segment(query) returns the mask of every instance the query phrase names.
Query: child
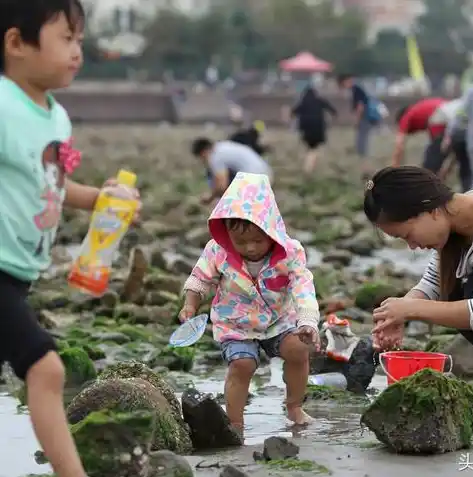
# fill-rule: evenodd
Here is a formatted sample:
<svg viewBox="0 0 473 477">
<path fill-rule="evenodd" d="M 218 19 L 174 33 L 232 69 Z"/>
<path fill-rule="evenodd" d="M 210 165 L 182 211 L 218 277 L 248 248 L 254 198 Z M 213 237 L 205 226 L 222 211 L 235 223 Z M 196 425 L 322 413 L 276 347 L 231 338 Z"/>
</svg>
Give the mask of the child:
<svg viewBox="0 0 473 477">
<path fill-rule="evenodd" d="M 0 0 L 0 174 L 0 299 L 3 309 L 0 318 L 0 363 L 8 362 L 19 378 L 26 381 L 28 405 L 33 426 L 39 442 L 58 477 L 86 477 L 85 472 L 70 434 L 63 404 L 64 369 L 53 339 L 39 324 L 27 301 L 29 287 L 50 264 L 50 251 L 61 215 L 63 205 L 79 209 L 92 210 L 99 192 L 98 188 L 79 185 L 67 177 L 79 163 L 80 154 L 71 147 L 71 124 L 66 112 L 47 91 L 66 87 L 71 83 L 82 63 L 81 49 L 84 12 L 79 0 Z"/>
<path fill-rule="evenodd" d="M 262 347 L 269 357 L 280 356 L 284 361 L 284 379 L 287 387 L 286 404 L 288 418 L 296 424 L 307 424 L 311 419 L 301 410 L 309 372 L 309 341 L 319 345 L 318 331 L 319 311 L 311 272 L 307 269 L 304 250 L 299 242 L 288 237 L 283 220 L 279 212 L 267 175 L 239 172 L 222 197 L 209 218 L 209 228 L 213 239 L 208 242 L 184 287 L 185 301 L 179 317 L 183 322 L 196 314 L 202 300 L 208 293 L 213 284 L 217 285 L 216 295 L 212 305 L 211 315 L 214 337 L 221 344 L 222 354 L 230 368 L 225 383 L 225 396 L 227 413 L 233 426 L 243 434 L 243 414 L 251 379 L 259 363 L 259 351 Z"/>
</svg>

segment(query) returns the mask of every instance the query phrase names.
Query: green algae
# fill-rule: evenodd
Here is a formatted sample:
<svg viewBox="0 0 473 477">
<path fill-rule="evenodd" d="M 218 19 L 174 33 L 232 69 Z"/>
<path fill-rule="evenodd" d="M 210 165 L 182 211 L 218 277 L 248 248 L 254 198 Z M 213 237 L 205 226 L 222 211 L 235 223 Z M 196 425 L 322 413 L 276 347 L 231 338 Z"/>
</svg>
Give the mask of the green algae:
<svg viewBox="0 0 473 477">
<path fill-rule="evenodd" d="M 67 386 L 74 386 L 83 384 L 88 381 L 95 379 L 97 375 L 97 373 L 93 363 L 88 354 L 84 348 L 74 347 L 72 348 L 67 348 L 59 351 L 59 355 L 64 365 L 66 374 L 66 380 Z"/>
<path fill-rule="evenodd" d="M 335 401 L 345 403 L 361 404 L 366 405 L 370 402 L 369 398 L 362 394 L 357 394 L 344 390 L 334 388 L 329 386 L 317 385 L 308 385 L 306 388 L 306 399 L 312 401 Z"/>
<path fill-rule="evenodd" d="M 441 453 L 470 447 L 473 434 L 473 388 L 467 383 L 427 368 L 416 373 L 391 385 L 378 396 L 362 415 L 361 423 L 373 431 L 381 442 L 401 453 Z"/>
<path fill-rule="evenodd" d="M 378 306 L 379 306 L 382 301 L 389 297 L 395 297 L 399 295 L 399 290 L 389 284 L 381 282 L 370 282 L 361 286 L 356 293 L 355 298 L 355 306 L 363 310 L 371 311 Z"/>
<path fill-rule="evenodd" d="M 274 460 L 270 460 L 264 464 L 273 469 L 282 471 L 287 470 L 309 472 L 313 475 L 330 475 L 333 473 L 325 466 L 321 465 L 314 461 L 308 460 L 300 460 L 296 458 L 288 458 L 290 459 Z"/>
<path fill-rule="evenodd" d="M 101 477 L 117 474 L 123 470 L 123 465 L 120 461 L 120 455 L 126 453 L 132 454 L 136 447 L 146 450 L 153 439 L 153 432 L 156 421 L 160 417 L 156 413 L 144 411 L 124 412 L 115 412 L 108 410 L 94 412 L 78 423 L 71 426 L 71 432 L 73 436 L 86 471 L 90 477 Z"/>
</svg>

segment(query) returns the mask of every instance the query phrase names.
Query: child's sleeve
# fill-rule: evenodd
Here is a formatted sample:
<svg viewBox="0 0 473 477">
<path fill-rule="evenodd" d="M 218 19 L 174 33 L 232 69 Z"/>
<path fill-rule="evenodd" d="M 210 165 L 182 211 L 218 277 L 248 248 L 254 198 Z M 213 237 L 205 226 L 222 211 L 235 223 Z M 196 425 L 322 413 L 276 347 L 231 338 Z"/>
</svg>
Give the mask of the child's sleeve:
<svg viewBox="0 0 473 477">
<path fill-rule="evenodd" d="M 294 252 L 295 255 L 290 264 L 289 283 L 289 291 L 293 299 L 297 309 L 298 317 L 297 327 L 305 326 L 309 326 L 318 330 L 318 325 L 320 318 L 319 306 L 316 297 L 315 288 L 313 280 L 313 275 L 307 267 L 306 256 L 304 249 L 300 243 L 296 242 L 296 246 Z"/>
<path fill-rule="evenodd" d="M 184 292 L 191 291 L 198 293 L 204 298 L 207 296 L 212 286 L 218 282 L 220 274 L 216 266 L 216 260 L 218 244 L 214 240 L 210 240 L 207 244 L 188 278 L 185 283 L 183 289 Z"/>
</svg>

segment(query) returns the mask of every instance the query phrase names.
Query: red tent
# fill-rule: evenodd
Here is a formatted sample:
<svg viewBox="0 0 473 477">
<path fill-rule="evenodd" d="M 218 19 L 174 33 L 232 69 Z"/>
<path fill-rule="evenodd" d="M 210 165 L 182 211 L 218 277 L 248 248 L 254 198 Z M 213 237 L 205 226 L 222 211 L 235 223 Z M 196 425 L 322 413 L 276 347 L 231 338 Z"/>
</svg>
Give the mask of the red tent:
<svg viewBox="0 0 473 477">
<path fill-rule="evenodd" d="M 329 72 L 333 70 L 333 65 L 323 60 L 316 57 L 309 52 L 299 52 L 296 56 L 280 61 L 279 65 L 284 71 L 291 72 Z"/>
</svg>

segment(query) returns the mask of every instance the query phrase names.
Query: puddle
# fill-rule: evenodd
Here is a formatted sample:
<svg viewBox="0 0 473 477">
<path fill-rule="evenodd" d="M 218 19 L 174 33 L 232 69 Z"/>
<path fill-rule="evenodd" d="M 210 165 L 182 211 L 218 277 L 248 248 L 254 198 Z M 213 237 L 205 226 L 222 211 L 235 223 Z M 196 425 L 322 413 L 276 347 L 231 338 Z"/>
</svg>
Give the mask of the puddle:
<svg viewBox="0 0 473 477">
<path fill-rule="evenodd" d="M 254 396 L 245 411 L 246 431 L 246 445 L 262 443 L 265 438 L 271 435 L 277 435 L 289 437 L 295 435 L 288 428 L 288 423 L 284 414 L 283 405 L 285 386 L 282 379 L 282 361 L 274 358 L 269 366 L 261 368 L 252 383 L 250 391 Z M 17 401 L 5 393 L 0 395 L 0 450 L 0 458 L 1 464 L 0 477 L 22 477 L 29 474 L 44 474 L 51 470 L 48 465 L 37 465 L 34 460 L 34 454 L 39 448 L 31 427 L 29 416 L 17 412 Z M 359 431 L 359 414 L 344 411 L 337 405 L 332 406 L 324 404 L 317 413 L 315 424 L 297 435 L 324 440 L 329 436 L 334 443 L 343 443 L 345 439 L 353 441 L 353 433 Z M 223 392 L 225 371 L 223 367 L 216 370 L 211 377 L 201 377 L 181 374 L 181 381 L 184 385 L 192 380 L 193 384 L 201 391 L 216 394 Z M 386 386 L 386 377 L 375 374 L 372 385 L 380 390 Z"/>
</svg>

